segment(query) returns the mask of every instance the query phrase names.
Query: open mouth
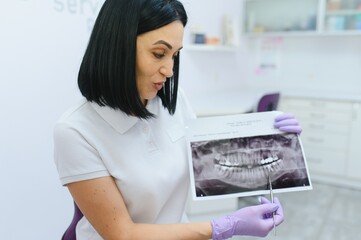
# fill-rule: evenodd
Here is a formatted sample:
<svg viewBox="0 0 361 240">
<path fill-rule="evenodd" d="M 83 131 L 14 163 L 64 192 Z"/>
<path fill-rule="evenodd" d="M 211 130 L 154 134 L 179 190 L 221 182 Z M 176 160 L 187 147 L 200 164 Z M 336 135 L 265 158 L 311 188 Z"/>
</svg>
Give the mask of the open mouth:
<svg viewBox="0 0 361 240">
<path fill-rule="evenodd" d="M 155 88 L 156 88 L 159 92 L 160 88 L 161 90 L 164 84 L 163 82 L 161 83 L 154 83 Z"/>
</svg>

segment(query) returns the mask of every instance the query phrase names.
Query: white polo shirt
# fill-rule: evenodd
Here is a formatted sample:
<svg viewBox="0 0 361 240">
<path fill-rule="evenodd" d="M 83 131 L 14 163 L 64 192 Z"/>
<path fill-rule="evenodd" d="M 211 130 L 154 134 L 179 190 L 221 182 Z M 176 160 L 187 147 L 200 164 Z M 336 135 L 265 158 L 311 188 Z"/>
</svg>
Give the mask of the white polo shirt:
<svg viewBox="0 0 361 240">
<path fill-rule="evenodd" d="M 123 197 L 129 212 L 134 222 L 139 223 L 178 223 L 185 220 L 184 212 L 189 185 L 189 172 L 184 128 L 187 120 L 196 117 L 181 89 L 178 93 L 177 109 L 174 115 L 170 115 L 162 105 L 161 100 L 157 97 L 148 102 L 147 109 L 157 117 L 146 120 L 142 120 L 125 114 L 107 107 L 101 107 L 96 104 L 85 101 L 67 111 L 57 123 L 54 129 L 54 153 L 55 161 L 62 184 L 108 176 L 113 176 Z M 101 239 L 84 216 L 77 226 L 77 239 Z"/>
</svg>

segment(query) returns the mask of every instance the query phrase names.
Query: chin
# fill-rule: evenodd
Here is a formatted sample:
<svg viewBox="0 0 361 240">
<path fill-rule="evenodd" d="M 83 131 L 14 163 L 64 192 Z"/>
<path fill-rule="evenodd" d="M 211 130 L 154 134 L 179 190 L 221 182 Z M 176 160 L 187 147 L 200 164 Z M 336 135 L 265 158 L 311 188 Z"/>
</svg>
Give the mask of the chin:
<svg viewBox="0 0 361 240">
<path fill-rule="evenodd" d="M 148 102 L 149 101 L 153 100 L 157 95 L 156 93 L 155 95 L 144 97 L 146 98 L 141 98 L 145 100 L 144 101 Z"/>
</svg>

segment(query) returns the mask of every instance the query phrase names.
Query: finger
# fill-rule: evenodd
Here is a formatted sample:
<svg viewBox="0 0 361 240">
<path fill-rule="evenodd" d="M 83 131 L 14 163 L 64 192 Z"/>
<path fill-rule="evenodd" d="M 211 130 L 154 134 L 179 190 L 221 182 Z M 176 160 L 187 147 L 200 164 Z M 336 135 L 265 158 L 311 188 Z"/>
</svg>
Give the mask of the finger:
<svg viewBox="0 0 361 240">
<path fill-rule="evenodd" d="M 278 127 L 287 126 L 294 126 L 299 125 L 299 123 L 297 119 L 293 118 L 294 119 L 287 119 L 275 122 L 274 125 L 274 126 L 278 128 Z"/>
<path fill-rule="evenodd" d="M 284 215 L 282 206 L 278 198 L 276 197 L 275 196 L 274 201 L 279 207 L 276 211 L 274 217 L 275 221 L 275 225 L 277 226 L 281 224 L 284 220 Z"/>
<path fill-rule="evenodd" d="M 276 196 L 274 199 L 274 203 L 278 205 L 279 207 L 276 212 L 276 214 L 283 217 L 284 215 L 283 209 L 281 204 L 278 198 Z"/>
<path fill-rule="evenodd" d="M 268 220 L 266 219 L 272 220 L 272 225 L 273 223 L 273 217 L 276 226 L 280 225 L 284 220 L 283 210 L 280 202 L 278 198 L 276 196 L 274 199 L 274 204 L 276 204 L 278 206 L 277 210 L 273 211 L 267 211 L 267 209 L 263 209 L 267 212 L 264 212 L 263 217 L 264 220 Z M 263 201 L 263 204 L 272 205 L 272 203 L 269 204 L 270 201 L 266 198 L 264 197 L 260 197 L 259 199 L 262 204 Z"/>
<path fill-rule="evenodd" d="M 280 115 L 276 116 L 275 121 L 281 121 L 285 119 L 295 118 L 295 116 L 291 113 L 281 113 Z"/>
<path fill-rule="evenodd" d="M 302 132 L 302 128 L 299 126 L 283 126 L 285 127 L 280 127 L 279 130 L 284 132 L 291 133 L 298 133 L 298 134 Z"/>
<path fill-rule="evenodd" d="M 274 222 L 276 226 L 280 225 L 284 220 L 284 216 L 282 216 L 275 214 L 274 217 Z M 272 217 L 271 219 L 273 220 Z"/>
<path fill-rule="evenodd" d="M 263 222 L 266 227 L 268 230 L 269 231 L 271 231 L 273 229 L 274 225 L 274 223 L 277 227 L 276 220 L 275 218 L 275 222 L 274 222 L 272 217 L 270 218 L 263 219 Z M 280 222 L 279 224 L 281 224 Z"/>
<path fill-rule="evenodd" d="M 269 216 L 266 214 L 269 214 L 275 212 L 276 212 L 279 207 L 279 205 L 275 203 L 266 203 L 264 204 L 259 205 L 258 204 L 257 209 L 259 213 L 262 217 L 265 216 Z"/>
<path fill-rule="evenodd" d="M 259 200 L 260 204 L 265 204 L 272 203 L 265 197 L 261 196 L 260 198 L 259 196 Z"/>
</svg>

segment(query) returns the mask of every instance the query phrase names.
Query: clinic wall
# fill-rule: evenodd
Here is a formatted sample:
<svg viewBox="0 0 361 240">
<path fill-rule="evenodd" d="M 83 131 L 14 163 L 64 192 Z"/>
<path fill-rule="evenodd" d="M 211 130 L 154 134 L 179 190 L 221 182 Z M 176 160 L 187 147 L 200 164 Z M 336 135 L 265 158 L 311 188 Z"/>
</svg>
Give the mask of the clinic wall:
<svg viewBox="0 0 361 240">
<path fill-rule="evenodd" d="M 184 41 L 186 45 L 190 43 L 193 28 L 201 29 L 210 36 L 222 36 L 222 19 L 224 15 L 231 16 L 240 31 L 234 33 L 239 35 L 238 48 L 229 52 L 220 52 L 188 50 L 186 48 L 182 51 L 181 72 L 181 84 L 192 100 L 192 96 L 207 91 L 214 93 L 220 90 L 239 89 L 240 94 L 249 90 L 259 89 L 268 90 L 279 90 L 284 93 L 305 92 L 311 92 L 337 98 L 339 94 L 343 96 L 348 94 L 356 96 L 361 94 L 361 84 L 359 76 L 361 76 L 361 36 L 331 35 L 280 36 L 268 37 L 249 37 L 242 34 L 241 27 L 243 7 L 242 1 L 236 0 L 226 0 L 222 1 L 214 0 L 183 0 L 189 14 L 189 23 L 186 29 Z M 273 64 L 275 69 L 258 69 L 263 64 Z"/>
<path fill-rule="evenodd" d="M 1 106 L 0 175 L 1 188 L 0 195 L 0 239 L 14 240 L 25 239 L 59 239 L 71 220 L 73 212 L 72 200 L 66 188 L 61 186 L 53 160 L 53 143 L 52 134 L 54 123 L 67 108 L 80 98 L 76 81 L 78 68 L 96 15 L 103 1 L 97 0 L 13 0 L 1 2 L 0 15 L 0 27 L 1 31 L 0 46 L 0 102 Z"/>
<path fill-rule="evenodd" d="M 233 21 L 234 29 L 238 29 L 241 21 L 242 1 L 236 0 L 182 0 L 187 11 L 189 19 L 184 35 L 184 48 L 181 53 L 181 61 L 180 84 L 184 89 L 192 102 L 193 96 L 207 92 L 215 92 L 229 89 L 236 86 L 238 89 L 245 79 L 247 73 L 244 67 L 247 60 L 246 50 L 242 41 L 239 41 L 240 37 L 239 32 L 235 31 L 235 43 L 238 47 L 230 51 L 214 51 L 190 50 L 186 47 L 192 43 L 192 34 L 195 30 L 200 31 L 211 37 L 218 37 L 222 40 L 224 33 L 223 22 L 226 15 Z"/>
<path fill-rule="evenodd" d="M 311 36 L 289 37 L 278 37 L 278 42 L 271 52 L 262 51 L 262 47 L 266 41 L 273 41 L 276 39 L 264 38 L 243 38 L 247 48 L 248 61 L 245 63 L 246 67 L 246 79 L 244 83 L 253 87 L 258 87 L 273 86 L 285 92 L 318 92 L 324 95 L 328 95 L 337 99 L 339 95 L 344 95 L 348 94 L 357 96 L 361 94 L 361 84 L 360 80 L 361 72 L 361 36 L 344 36 L 340 35 L 330 36 Z M 267 55 L 276 63 L 278 70 L 260 73 L 255 70 L 262 61 L 261 58 L 266 59 Z"/>
</svg>

